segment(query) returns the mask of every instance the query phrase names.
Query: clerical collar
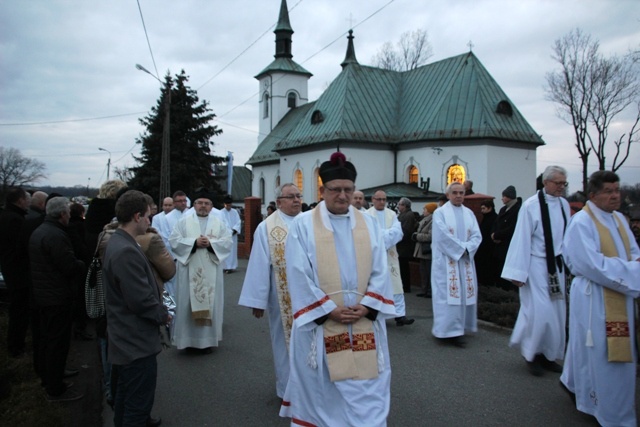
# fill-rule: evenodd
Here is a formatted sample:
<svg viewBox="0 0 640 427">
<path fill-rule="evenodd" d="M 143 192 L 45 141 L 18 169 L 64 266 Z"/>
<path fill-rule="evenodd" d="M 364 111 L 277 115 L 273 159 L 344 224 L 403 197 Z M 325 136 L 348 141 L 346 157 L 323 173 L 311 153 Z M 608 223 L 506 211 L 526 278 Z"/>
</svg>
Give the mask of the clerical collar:
<svg viewBox="0 0 640 427">
<path fill-rule="evenodd" d="M 587 203 L 591 210 L 598 219 L 600 222 L 605 223 L 613 217 L 613 212 L 608 212 L 601 209 L 594 203 L 591 201 L 587 201 Z"/>
<path fill-rule="evenodd" d="M 282 211 L 279 211 L 279 214 L 284 218 L 290 219 L 294 219 L 296 217 L 294 216 L 293 216 L 286 214 Z"/>
</svg>

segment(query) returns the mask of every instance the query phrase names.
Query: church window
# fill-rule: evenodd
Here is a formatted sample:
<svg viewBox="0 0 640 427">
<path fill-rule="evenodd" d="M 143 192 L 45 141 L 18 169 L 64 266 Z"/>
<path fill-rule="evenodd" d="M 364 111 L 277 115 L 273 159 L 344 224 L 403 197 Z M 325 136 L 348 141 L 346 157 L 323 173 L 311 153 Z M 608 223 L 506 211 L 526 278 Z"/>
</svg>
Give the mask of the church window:
<svg viewBox="0 0 640 427">
<path fill-rule="evenodd" d="M 311 125 L 320 123 L 324 121 L 324 117 L 320 110 L 314 110 L 311 117 Z"/>
<path fill-rule="evenodd" d="M 510 117 L 513 115 L 513 109 L 511 105 L 508 101 L 504 100 L 503 100 L 498 103 L 496 110 L 496 113 L 506 115 Z"/>
<path fill-rule="evenodd" d="M 267 203 L 265 201 L 265 182 L 264 178 L 260 178 L 259 185 L 259 194 L 261 199 L 263 203 Z"/>
<path fill-rule="evenodd" d="M 321 197 L 320 188 L 323 184 L 319 174 L 319 168 L 316 168 L 315 173 L 315 177 L 316 187 L 315 189 L 316 197 L 315 201 L 320 201 L 322 196 Z"/>
<path fill-rule="evenodd" d="M 419 171 L 417 167 L 413 165 L 411 165 L 408 172 L 409 178 L 409 183 L 412 184 L 417 184 L 419 180 Z"/>
<path fill-rule="evenodd" d="M 296 95 L 294 92 L 290 92 L 287 97 L 287 102 L 288 108 L 295 108 L 296 106 Z"/>
<path fill-rule="evenodd" d="M 466 179 L 466 173 L 464 169 L 461 165 L 457 164 L 453 164 L 448 168 L 447 175 L 447 186 L 453 182 L 458 182 L 462 184 Z"/>
<path fill-rule="evenodd" d="M 296 185 L 301 192 L 303 191 L 303 174 L 301 170 L 299 169 L 297 169 L 294 174 L 294 181 Z"/>
<path fill-rule="evenodd" d="M 265 93 L 263 99 L 263 118 L 268 118 L 269 116 L 269 94 L 267 93 Z"/>
<path fill-rule="evenodd" d="M 281 184 L 280 176 L 279 174 L 276 178 L 276 188 L 279 188 Z"/>
</svg>

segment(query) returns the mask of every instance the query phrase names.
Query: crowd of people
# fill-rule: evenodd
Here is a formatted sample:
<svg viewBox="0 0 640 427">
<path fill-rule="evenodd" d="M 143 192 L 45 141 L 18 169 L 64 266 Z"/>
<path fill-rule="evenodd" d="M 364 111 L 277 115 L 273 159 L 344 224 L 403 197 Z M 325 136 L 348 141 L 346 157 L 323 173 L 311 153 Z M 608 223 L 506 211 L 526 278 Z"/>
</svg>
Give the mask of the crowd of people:
<svg viewBox="0 0 640 427">
<path fill-rule="evenodd" d="M 250 308 L 256 318 L 268 317 L 281 416 L 291 418 L 293 425 L 386 425 L 390 404 L 391 368 L 387 335 L 387 319 L 402 327 L 415 323 L 406 313 L 405 294 L 412 292 L 410 261 L 419 260 L 419 297 L 431 298 L 434 316 L 432 334 L 442 344 L 465 348 L 467 336 L 476 333 L 478 297 L 483 285 L 518 288 L 521 307 L 508 345 L 519 351 L 533 377 L 554 371 L 580 411 L 591 414 L 604 426 L 635 426 L 635 377 L 637 358 L 635 328 L 635 298 L 640 297 L 640 211 L 627 218 L 618 212 L 621 202 L 618 176 L 603 170 L 590 176 L 587 203 L 574 216 L 564 196 L 568 175 L 562 167 L 550 166 L 542 173 L 541 188 L 524 202 L 510 185 L 502 193 L 502 206 L 497 214 L 492 199 L 480 203 L 481 221 L 465 204 L 465 197 L 474 194 L 472 181 L 450 183 L 439 200 L 425 204 L 419 217 L 405 196 L 393 207 L 382 189 L 372 193 L 370 204 L 356 186 L 357 169 L 339 151 L 319 167 L 321 202 L 305 207 L 300 189 L 292 183 L 282 185 L 268 214 L 256 230 L 239 304 Z M 71 339 L 94 339 L 87 330 L 82 289 L 92 255 L 101 257 L 106 313 L 95 322 L 102 355 L 105 396 L 114 409 L 114 425 L 158 426 L 162 421 L 151 416 L 155 394 L 158 352 L 168 346 L 198 354 L 209 354 L 223 337 L 224 275 L 237 271 L 237 242 L 241 221 L 228 196 L 221 211 L 213 207 L 218 195 L 202 187 L 189 196 L 181 190 L 163 200 L 160 213 L 153 213 L 154 199 L 115 179 L 105 183 L 87 209 L 59 195 L 10 188 L 0 219 L 0 266 L 11 294 L 7 346 L 10 357 L 24 357 L 27 330 L 31 324 L 34 368 L 50 402 L 82 399 L 83 394 L 67 379 L 79 373 L 65 365 Z M 168 311 L 166 300 L 175 301 L 175 310 Z"/>
</svg>

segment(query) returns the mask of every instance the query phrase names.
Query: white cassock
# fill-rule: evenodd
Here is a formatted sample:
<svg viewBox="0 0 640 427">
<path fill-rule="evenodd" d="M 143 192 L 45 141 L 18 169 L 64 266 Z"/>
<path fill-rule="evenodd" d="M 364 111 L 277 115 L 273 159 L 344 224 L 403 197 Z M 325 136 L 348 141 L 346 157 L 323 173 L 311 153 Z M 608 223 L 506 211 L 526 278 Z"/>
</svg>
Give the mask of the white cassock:
<svg viewBox="0 0 640 427">
<path fill-rule="evenodd" d="M 563 297 L 558 299 L 551 299 L 549 293 L 549 280 L 544 235 L 539 200 L 537 194 L 524 201 L 519 212 L 515 230 L 510 243 L 501 277 L 506 280 L 516 280 L 526 284 L 519 288 L 520 310 L 511 336 L 509 345 L 520 350 L 523 357 L 528 361 L 533 361 L 537 354 L 543 354 L 547 360 L 563 360 L 565 350 L 566 300 L 564 271 L 558 273 L 559 283 Z M 545 197 L 548 206 L 555 256 L 563 254 L 563 240 L 565 224 L 563 210 L 567 222 L 570 218 L 570 209 L 568 203 L 564 198 L 551 196 L 545 193 Z"/>
<path fill-rule="evenodd" d="M 626 261 L 626 252 L 613 215 L 601 210 L 590 202 L 586 202 L 596 217 L 610 232 L 619 254 L 624 254 L 624 258 L 606 257 L 602 254 L 599 234 L 593 221 L 585 211 L 579 212 L 572 217 L 564 238 L 564 255 L 571 272 L 575 277 L 571 285 L 570 300 L 569 341 L 561 381 L 571 391 L 575 393 L 577 409 L 596 417 L 602 426 L 637 426 L 635 409 L 636 367 L 637 358 L 635 342 L 634 299 L 640 297 L 640 262 L 635 261 L 640 257 L 640 251 L 626 220 L 619 212 L 614 213 L 623 225 L 630 243 L 632 261 Z M 605 325 L 604 286 L 625 295 L 633 358 L 633 363 L 609 362 Z M 594 346 L 587 346 L 587 333 L 590 328 Z"/>
<path fill-rule="evenodd" d="M 481 242 L 482 238 L 476 218 L 471 210 L 463 206 L 457 207 L 448 202 L 433 213 L 432 245 L 432 299 L 434 318 L 432 333 L 436 338 L 448 338 L 461 336 L 468 332 L 477 332 L 477 295 L 478 291 L 474 260 L 474 256 Z"/>
<path fill-rule="evenodd" d="M 238 268 L 237 248 L 238 234 L 241 230 L 241 222 L 239 214 L 237 210 L 233 208 L 229 209 L 224 208 L 219 211 L 220 216 L 232 233 L 233 243 L 231 254 L 224 262 L 224 270 L 234 270 Z M 233 231 L 237 232 L 233 235 Z"/>
<path fill-rule="evenodd" d="M 395 212 L 387 208 L 379 210 L 372 207 L 366 212 L 374 217 L 380 229 L 387 254 L 387 260 L 389 272 L 389 276 L 393 292 L 395 309 L 397 317 L 405 316 L 406 312 L 406 308 L 402 281 L 400 273 L 399 260 L 396 245 L 403 237 L 403 232 L 402 227 Z"/>
<path fill-rule="evenodd" d="M 259 224 L 254 235 L 254 240 L 238 305 L 266 310 L 269 322 L 276 377 L 276 390 L 278 397 L 283 398 L 289 376 L 289 356 L 282 319 L 272 260 L 267 232 L 267 219 Z M 272 215 L 279 215 L 288 230 L 295 217 L 289 216 L 278 210 Z"/>
<path fill-rule="evenodd" d="M 287 273 L 294 315 L 294 321 L 290 343 L 291 369 L 289 381 L 280 412 L 280 416 L 291 417 L 294 424 L 328 426 L 385 426 L 390 404 L 390 383 L 391 375 L 385 319 L 396 317 L 388 276 L 386 252 L 379 229 L 372 218 L 349 208 L 349 213 L 344 215 L 334 215 L 328 212 L 325 203 L 321 201 L 315 209 L 298 215 L 291 226 L 286 246 Z M 373 324 L 376 345 L 378 374 L 376 378 L 363 380 L 347 379 L 331 382 L 329 375 L 322 326 L 314 321 L 328 315 L 337 305 L 322 291 L 317 281 L 318 275 L 317 265 L 323 261 L 318 259 L 314 233 L 313 212 L 319 209 L 322 220 L 322 226 L 333 233 L 340 277 L 345 306 L 354 305 L 357 296 L 350 292 L 357 289 L 358 277 L 353 233 L 356 226 L 356 213 L 364 219 L 370 237 L 372 258 L 371 273 L 366 293 L 360 303 L 378 311 L 377 317 Z"/>
<path fill-rule="evenodd" d="M 176 285 L 176 312 L 172 340 L 173 344 L 180 350 L 189 347 L 198 348 L 216 347 L 222 338 L 224 295 L 222 268 L 220 264 L 230 253 L 232 244 L 231 233 L 224 223 L 212 212 L 208 217 L 202 218 L 195 215 L 187 215 L 177 223 L 169 239 L 177 262 Z M 201 326 L 194 320 L 192 312 L 209 311 L 210 326 Z M 207 236 L 211 244 L 212 251 L 203 248 L 194 250 L 195 241 L 201 235 Z"/>
</svg>

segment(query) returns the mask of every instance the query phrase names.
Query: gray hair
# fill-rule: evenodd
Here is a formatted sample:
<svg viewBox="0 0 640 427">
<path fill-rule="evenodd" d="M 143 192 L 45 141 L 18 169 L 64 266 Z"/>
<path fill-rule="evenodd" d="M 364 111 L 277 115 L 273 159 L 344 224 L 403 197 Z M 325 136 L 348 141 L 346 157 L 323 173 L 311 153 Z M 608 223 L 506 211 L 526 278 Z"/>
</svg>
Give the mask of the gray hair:
<svg viewBox="0 0 640 427">
<path fill-rule="evenodd" d="M 283 191 L 285 188 L 290 187 L 295 187 L 296 189 L 298 188 L 295 184 L 291 183 L 285 183 L 278 187 L 276 191 L 276 198 L 278 198 L 282 197 Z"/>
<path fill-rule="evenodd" d="M 560 166 L 552 165 L 547 167 L 544 171 L 542 175 L 542 180 L 544 181 L 548 180 L 555 175 L 559 175 L 558 174 L 562 175 L 566 177 L 567 176 L 567 172 L 565 168 L 564 168 Z"/>
<path fill-rule="evenodd" d="M 451 189 L 454 185 L 458 185 L 463 187 L 464 189 L 464 185 L 462 183 L 455 181 L 454 181 L 447 185 L 447 186 L 445 190 L 445 194 L 449 194 Z"/>
<path fill-rule="evenodd" d="M 59 219 L 64 212 L 69 213 L 70 209 L 70 204 L 69 200 L 65 197 L 53 197 L 47 202 L 46 207 L 46 215 L 51 218 L 55 219 Z"/>
<path fill-rule="evenodd" d="M 403 205 L 409 209 L 411 209 L 411 204 L 412 204 L 411 200 L 405 197 L 401 197 L 398 203 L 399 204 Z"/>
</svg>

